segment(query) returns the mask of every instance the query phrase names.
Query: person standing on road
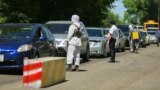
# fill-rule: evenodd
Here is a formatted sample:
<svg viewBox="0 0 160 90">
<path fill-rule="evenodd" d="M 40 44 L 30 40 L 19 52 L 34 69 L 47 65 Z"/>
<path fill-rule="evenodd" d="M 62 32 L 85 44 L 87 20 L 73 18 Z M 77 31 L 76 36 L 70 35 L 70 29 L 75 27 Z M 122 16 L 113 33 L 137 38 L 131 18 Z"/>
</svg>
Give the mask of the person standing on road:
<svg viewBox="0 0 160 90">
<path fill-rule="evenodd" d="M 128 28 L 129 28 L 129 39 L 130 51 L 133 52 L 133 40 L 131 38 L 131 34 L 133 31 L 133 24 L 130 24 Z"/>
<path fill-rule="evenodd" d="M 67 58 L 67 62 L 68 68 L 67 66 L 67 71 L 72 71 L 72 65 L 74 61 L 75 67 L 73 70 L 79 71 L 80 59 L 80 53 L 81 41 L 80 36 L 81 36 L 80 32 L 80 28 L 81 26 L 79 20 L 79 16 L 77 15 L 72 15 L 71 19 L 72 23 L 69 28 L 68 32 L 68 36 L 67 39 L 68 43 Z"/>
<path fill-rule="evenodd" d="M 111 57 L 109 62 L 114 63 L 115 61 L 115 53 L 116 55 L 115 45 L 117 34 L 118 29 L 117 26 L 116 26 L 114 21 L 112 19 L 111 21 L 110 19 L 109 24 L 111 27 L 108 34 L 109 47 L 110 49 Z"/>
</svg>

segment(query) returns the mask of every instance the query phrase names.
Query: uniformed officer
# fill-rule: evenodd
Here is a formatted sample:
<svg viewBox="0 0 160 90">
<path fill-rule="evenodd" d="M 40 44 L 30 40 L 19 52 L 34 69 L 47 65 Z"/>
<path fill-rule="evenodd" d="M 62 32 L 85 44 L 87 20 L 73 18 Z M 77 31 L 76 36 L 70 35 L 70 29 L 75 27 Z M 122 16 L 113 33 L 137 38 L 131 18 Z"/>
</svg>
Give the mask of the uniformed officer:
<svg viewBox="0 0 160 90">
<path fill-rule="evenodd" d="M 68 40 L 68 44 L 67 57 L 67 65 L 68 65 L 67 69 L 68 71 L 72 71 L 72 65 L 74 61 L 75 67 L 73 70 L 79 71 L 80 59 L 80 53 L 81 41 L 79 31 L 81 26 L 79 20 L 79 16 L 77 15 L 72 15 L 71 19 L 72 23 L 69 28 L 67 40 Z"/>
<path fill-rule="evenodd" d="M 108 35 L 109 45 L 111 56 L 110 61 L 108 62 L 114 63 L 115 61 L 115 52 L 116 54 L 115 46 L 117 34 L 118 29 L 117 26 L 116 26 L 114 21 L 112 19 L 111 21 L 110 19 L 109 24 L 111 27 L 108 34 L 110 35 Z"/>
</svg>

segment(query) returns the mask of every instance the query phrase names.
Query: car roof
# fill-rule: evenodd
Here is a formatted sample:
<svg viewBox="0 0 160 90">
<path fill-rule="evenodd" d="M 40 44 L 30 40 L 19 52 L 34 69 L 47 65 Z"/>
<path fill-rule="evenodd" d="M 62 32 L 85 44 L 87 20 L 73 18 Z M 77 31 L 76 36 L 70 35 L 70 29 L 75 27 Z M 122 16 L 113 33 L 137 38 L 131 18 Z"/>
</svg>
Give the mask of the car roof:
<svg viewBox="0 0 160 90">
<path fill-rule="evenodd" d="M 53 24 L 58 23 L 56 24 L 60 23 L 64 23 L 64 24 L 68 23 L 69 24 L 73 22 L 69 21 L 48 21 L 44 24 Z"/>
<path fill-rule="evenodd" d="M 159 29 L 156 27 L 149 27 L 146 29 Z"/>
<path fill-rule="evenodd" d="M 71 21 L 48 21 L 44 24 L 71 24 L 73 22 Z M 81 21 L 78 22 L 83 23 Z"/>
<path fill-rule="evenodd" d="M 111 28 L 104 28 L 104 30 L 109 30 Z"/>
<path fill-rule="evenodd" d="M 16 27 L 29 26 L 41 26 L 43 24 L 37 23 L 3 23 L 5 24 L 0 24 L 0 27 L 9 27 L 7 26 L 13 27 L 11 26 Z"/>
<path fill-rule="evenodd" d="M 99 27 L 86 27 L 86 29 L 94 29 L 103 30 L 105 28 Z"/>
</svg>

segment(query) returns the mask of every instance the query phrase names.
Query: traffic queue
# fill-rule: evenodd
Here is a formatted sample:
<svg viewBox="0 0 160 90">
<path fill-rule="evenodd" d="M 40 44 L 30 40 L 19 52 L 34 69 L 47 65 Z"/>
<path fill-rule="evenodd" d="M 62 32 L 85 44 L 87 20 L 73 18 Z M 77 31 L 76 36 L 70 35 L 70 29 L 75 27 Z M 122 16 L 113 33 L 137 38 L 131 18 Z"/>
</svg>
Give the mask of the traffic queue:
<svg viewBox="0 0 160 90">
<path fill-rule="evenodd" d="M 89 57 L 91 56 L 100 57 L 106 58 L 108 55 L 112 53 L 110 45 L 110 38 L 114 36 L 115 42 L 115 44 L 111 46 L 115 46 L 115 51 L 119 52 L 120 51 L 124 52 L 126 48 L 127 47 L 131 48 L 130 30 L 129 25 L 119 25 L 112 21 L 110 21 L 111 24 L 115 24 L 117 28 L 116 32 L 112 32 L 115 34 L 111 34 L 111 27 L 86 27 L 80 19 L 79 15 L 74 15 L 71 17 L 71 21 L 48 21 L 44 24 L 40 24 L 16 23 L 12 23 L 0 24 L 0 69 L 21 69 L 23 66 L 23 60 L 28 59 L 30 59 L 51 56 L 53 57 L 58 56 L 63 57 L 67 57 L 67 62 L 68 68 L 71 72 L 71 67 L 74 62 L 75 66 L 75 71 L 79 69 L 80 60 L 84 62 L 89 61 Z M 153 43 L 156 43 L 158 47 L 159 45 L 160 39 L 160 35 L 159 28 L 155 27 L 149 27 L 145 29 L 147 30 L 143 30 L 142 26 L 138 28 L 139 25 L 135 26 L 134 24 L 133 26 L 133 30 L 138 32 L 138 47 L 145 47 Z M 77 30 L 76 33 L 72 30 Z M 116 34 L 115 36 L 113 35 Z M 73 61 L 76 60 L 78 61 Z"/>
</svg>

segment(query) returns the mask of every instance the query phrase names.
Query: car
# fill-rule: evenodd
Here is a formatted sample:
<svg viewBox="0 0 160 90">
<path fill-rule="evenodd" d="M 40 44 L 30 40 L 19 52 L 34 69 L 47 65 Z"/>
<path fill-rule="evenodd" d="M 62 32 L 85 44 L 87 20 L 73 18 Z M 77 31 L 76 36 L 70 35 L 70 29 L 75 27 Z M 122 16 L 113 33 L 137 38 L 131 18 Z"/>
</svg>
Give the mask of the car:
<svg viewBox="0 0 160 90">
<path fill-rule="evenodd" d="M 105 35 L 104 28 L 96 27 L 87 27 L 86 29 L 88 33 L 90 46 L 90 56 L 96 55 L 94 56 L 100 56 L 107 57 L 108 53 L 109 53 L 109 49 L 107 47 L 106 49 L 108 39 L 107 38 L 106 36 L 105 38 L 106 33 Z"/>
<path fill-rule="evenodd" d="M 121 29 L 121 30 L 125 36 L 126 38 L 125 45 L 126 47 L 130 47 L 129 36 L 129 25 L 117 25 L 117 27 Z"/>
<path fill-rule="evenodd" d="M 157 43 L 156 36 L 156 31 L 147 31 L 147 32 L 150 36 L 150 43 L 152 44 L 153 43 Z"/>
<path fill-rule="evenodd" d="M 117 33 L 116 41 L 115 45 L 116 51 L 121 51 L 119 50 L 125 51 L 125 47 L 126 43 L 125 45 L 126 41 L 126 36 L 125 36 L 120 28 L 118 28 Z M 109 28 L 105 28 L 106 32 L 109 32 Z"/>
<path fill-rule="evenodd" d="M 148 26 L 147 31 L 155 31 L 160 30 L 156 27 L 149 27 Z"/>
<path fill-rule="evenodd" d="M 135 27 L 137 31 L 143 31 L 143 26 L 141 25 L 136 25 Z"/>
<path fill-rule="evenodd" d="M 45 23 L 45 24 L 49 29 L 54 36 L 55 36 L 57 49 L 58 49 L 58 55 L 62 56 L 66 56 L 67 50 L 67 37 L 69 26 L 73 23 L 70 21 L 49 21 Z M 81 31 L 82 31 L 81 41 L 82 43 L 81 49 L 80 53 L 83 61 L 88 61 L 89 59 L 90 50 L 89 45 L 89 41 L 88 34 L 86 30 L 85 25 L 84 26 L 83 22 L 80 22 L 81 25 L 80 30 Z"/>
<path fill-rule="evenodd" d="M 144 32 L 146 36 L 145 41 L 147 45 L 150 45 L 151 41 L 150 40 L 150 36 L 147 31 L 141 31 Z"/>
<path fill-rule="evenodd" d="M 146 39 L 147 35 L 145 32 L 141 31 L 139 31 L 140 37 L 139 41 L 139 45 L 143 47 L 146 47 L 147 43 Z"/>
<path fill-rule="evenodd" d="M 22 69 L 23 65 L 23 60 L 29 58 L 29 59 L 34 58 L 36 58 L 50 56 L 55 56 L 57 51 L 56 48 L 55 39 L 53 35 L 51 33 L 45 26 L 41 24 L 37 24 L 15 23 L 10 23 L 8 24 L 0 24 L 0 69 Z"/>
</svg>

